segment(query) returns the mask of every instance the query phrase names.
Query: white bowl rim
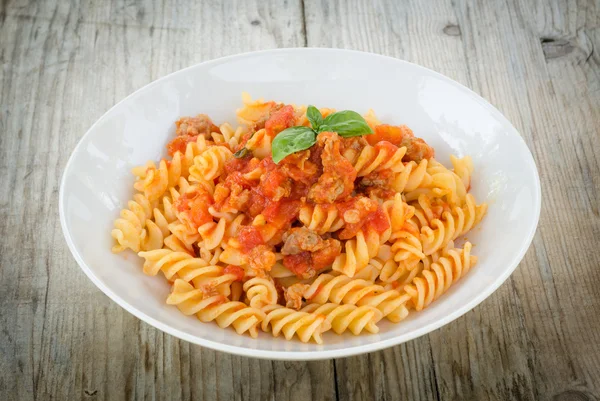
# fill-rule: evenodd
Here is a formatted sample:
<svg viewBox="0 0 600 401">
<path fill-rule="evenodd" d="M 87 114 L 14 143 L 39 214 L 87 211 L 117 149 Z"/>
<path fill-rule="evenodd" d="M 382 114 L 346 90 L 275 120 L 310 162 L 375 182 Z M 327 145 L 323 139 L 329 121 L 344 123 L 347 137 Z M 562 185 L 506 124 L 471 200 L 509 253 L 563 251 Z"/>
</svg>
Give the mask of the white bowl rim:
<svg viewBox="0 0 600 401">
<path fill-rule="evenodd" d="M 450 78 L 426 67 L 400 59 L 375 53 L 344 49 L 304 47 L 302 48 L 281 48 L 241 53 L 201 62 L 166 75 L 138 89 L 111 107 L 93 124 L 81 138 L 73 150 L 64 168 L 59 191 L 59 212 L 62 231 L 69 249 L 80 267 L 92 282 L 107 296 L 134 316 L 162 331 L 188 342 L 226 353 L 262 359 L 281 360 L 319 360 L 352 356 L 376 351 L 387 348 L 412 340 L 435 330 L 460 317 L 474 308 L 499 288 L 508 278 L 516 268 L 527 252 L 537 230 L 541 209 L 541 187 L 537 166 L 529 148 L 520 134 L 518 139 L 522 142 L 535 169 L 534 212 L 535 219 L 518 252 L 514 254 L 508 269 L 471 301 L 463 305 L 441 319 L 426 325 L 405 335 L 364 345 L 334 350 L 304 351 L 278 351 L 260 350 L 224 344 L 207 339 L 197 337 L 171 327 L 147 315 L 124 300 L 99 280 L 77 250 L 67 227 L 64 206 L 64 193 L 67 171 L 85 139 L 94 129 L 115 108 L 140 92 L 147 90 L 163 81 L 197 67 L 222 63 L 230 60 L 274 53 L 297 52 L 336 52 L 374 57 L 411 65 L 425 70 L 432 74 L 445 80 L 450 84 L 472 96 L 495 117 L 512 128 L 516 134 L 518 131 L 506 117 L 490 103 L 472 90 Z"/>
</svg>

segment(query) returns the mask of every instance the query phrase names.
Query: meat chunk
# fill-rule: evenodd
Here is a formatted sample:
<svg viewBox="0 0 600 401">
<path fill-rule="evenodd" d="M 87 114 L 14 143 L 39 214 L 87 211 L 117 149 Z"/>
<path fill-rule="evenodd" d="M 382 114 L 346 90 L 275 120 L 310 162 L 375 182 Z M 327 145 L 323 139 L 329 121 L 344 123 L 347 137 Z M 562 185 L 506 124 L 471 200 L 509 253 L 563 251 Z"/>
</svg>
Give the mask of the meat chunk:
<svg viewBox="0 0 600 401">
<path fill-rule="evenodd" d="M 389 187 L 390 181 L 393 179 L 394 175 L 392 171 L 388 169 L 389 170 L 385 170 L 375 171 L 368 174 L 361 179 L 359 183 L 359 187 L 378 187 L 382 188 Z"/>
<path fill-rule="evenodd" d="M 212 121 L 206 114 L 199 114 L 195 117 L 183 117 L 176 121 L 176 136 L 193 136 L 204 135 L 208 140 L 212 132 L 220 133 L 220 129 Z"/>
<path fill-rule="evenodd" d="M 212 121 L 206 114 L 200 114 L 195 117 L 183 117 L 176 121 L 176 133 L 177 137 L 172 140 L 167 146 L 168 153 L 172 156 L 178 151 L 184 154 L 188 143 L 196 141 L 198 136 L 202 135 L 207 139 L 209 139 L 212 132 L 220 133 L 220 129 Z"/>
<path fill-rule="evenodd" d="M 283 159 L 279 165 L 282 172 L 294 181 L 307 185 L 313 185 L 318 179 L 319 175 L 319 168 L 316 164 L 309 160 L 311 156 L 311 150 L 305 150 L 293 153 Z"/>
<path fill-rule="evenodd" d="M 299 228 L 293 228 L 284 234 L 283 239 L 285 242 L 281 250 L 282 255 L 296 255 L 303 251 L 313 252 L 322 248 L 324 240 L 315 232 L 304 227 Z"/>
<path fill-rule="evenodd" d="M 293 309 L 299 310 L 302 306 L 303 299 L 303 295 L 307 290 L 310 286 L 306 284 L 297 283 L 290 286 L 284 290 L 284 296 L 286 303 L 286 307 Z"/>
<path fill-rule="evenodd" d="M 414 161 L 418 163 L 419 162 L 424 159 L 430 159 L 434 157 L 434 149 L 427 144 L 424 140 L 420 138 L 413 137 L 411 138 L 406 138 L 402 141 L 401 146 L 406 146 L 407 152 L 403 158 L 403 162 Z"/>
<path fill-rule="evenodd" d="M 323 148 L 321 156 L 321 160 L 323 167 L 323 173 L 319 178 L 318 182 L 311 187 L 308 195 L 309 199 L 316 203 L 332 203 L 339 199 L 343 199 L 349 196 L 352 192 L 354 188 L 354 183 L 357 173 L 352 165 L 340 152 L 341 141 L 339 136 L 333 132 L 321 132 L 317 138 L 317 145 Z"/>
<path fill-rule="evenodd" d="M 394 196 L 395 192 L 391 188 L 391 182 L 394 177 L 392 170 L 379 170 L 371 173 L 363 177 L 357 184 L 357 192 L 364 194 L 373 199 L 378 199 L 383 202 L 384 199 L 388 199 Z"/>
<path fill-rule="evenodd" d="M 250 250 L 248 261 L 250 270 L 250 274 L 256 276 L 260 277 L 264 277 L 266 272 L 270 271 L 272 267 L 276 262 L 276 258 L 275 254 L 272 250 L 272 248 L 266 245 L 259 245 Z"/>
<path fill-rule="evenodd" d="M 299 277 L 305 279 L 313 277 L 317 272 L 331 265 L 335 259 L 341 252 L 341 245 L 340 241 L 330 238 L 324 239 L 315 232 L 304 227 L 299 228 L 293 228 L 284 234 L 284 245 L 280 251 L 284 256 L 283 264 L 291 271 Z"/>
</svg>

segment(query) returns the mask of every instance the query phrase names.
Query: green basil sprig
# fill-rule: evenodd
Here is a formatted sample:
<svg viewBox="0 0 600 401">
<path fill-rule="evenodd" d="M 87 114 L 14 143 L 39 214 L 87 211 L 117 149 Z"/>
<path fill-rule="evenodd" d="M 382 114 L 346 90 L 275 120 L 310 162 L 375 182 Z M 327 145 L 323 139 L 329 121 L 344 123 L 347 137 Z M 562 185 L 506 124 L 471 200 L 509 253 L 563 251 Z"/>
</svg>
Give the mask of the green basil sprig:
<svg viewBox="0 0 600 401">
<path fill-rule="evenodd" d="M 328 131 L 334 132 L 343 137 L 349 137 L 372 134 L 373 132 L 362 116 L 356 112 L 347 110 L 334 113 L 324 118 L 318 109 L 312 105 L 307 108 L 307 117 L 312 127 L 297 126 L 288 128 L 280 132 L 274 139 L 272 143 L 272 158 L 275 163 L 279 163 L 282 159 L 291 154 L 303 150 L 308 149 L 316 143 L 316 138 L 318 133 Z"/>
<path fill-rule="evenodd" d="M 279 133 L 273 141 L 272 146 L 272 155 L 274 163 L 279 163 L 284 158 L 289 155 L 298 151 L 307 149 L 316 143 L 316 134 L 311 128 L 303 126 L 296 126 L 287 129 Z"/>
</svg>

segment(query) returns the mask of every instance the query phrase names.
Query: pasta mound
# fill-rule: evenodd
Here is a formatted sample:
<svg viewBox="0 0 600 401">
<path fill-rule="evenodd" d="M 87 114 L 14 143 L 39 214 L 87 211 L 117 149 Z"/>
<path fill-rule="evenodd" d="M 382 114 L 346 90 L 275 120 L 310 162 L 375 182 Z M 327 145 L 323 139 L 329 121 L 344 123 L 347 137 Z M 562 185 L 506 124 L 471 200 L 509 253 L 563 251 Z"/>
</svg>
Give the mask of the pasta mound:
<svg viewBox="0 0 600 401">
<path fill-rule="evenodd" d="M 115 240 L 114 253 L 130 249 L 144 259 L 143 272 L 152 276 L 161 272 L 173 286 L 167 302 L 185 314 L 257 337 L 259 328 L 276 336 L 283 333 L 286 338 L 321 343 L 323 332 L 378 333 L 377 323 L 384 318 L 396 323 L 429 305 L 477 263 L 469 242 L 456 249 L 453 241 L 461 238 L 483 219 L 488 205 L 477 204 L 470 190 L 473 167 L 471 157 L 451 158 L 451 170 L 434 159 L 434 149 L 405 126 L 383 125 L 371 110 L 363 117 L 373 134 L 345 137 L 334 131 L 315 132 L 315 145 L 285 156 L 278 164 L 272 160 L 272 143 L 279 133 L 293 126 L 311 127 L 306 107 L 252 99 L 244 93 L 242 109 L 236 110 L 240 126 L 234 129 L 230 124 L 215 125 L 208 116 L 182 117 L 176 123 L 176 136 L 166 147 L 171 158 L 133 168 L 135 194 L 115 222 L 112 236 Z M 320 108 L 322 117 L 332 115 L 336 110 Z"/>
</svg>

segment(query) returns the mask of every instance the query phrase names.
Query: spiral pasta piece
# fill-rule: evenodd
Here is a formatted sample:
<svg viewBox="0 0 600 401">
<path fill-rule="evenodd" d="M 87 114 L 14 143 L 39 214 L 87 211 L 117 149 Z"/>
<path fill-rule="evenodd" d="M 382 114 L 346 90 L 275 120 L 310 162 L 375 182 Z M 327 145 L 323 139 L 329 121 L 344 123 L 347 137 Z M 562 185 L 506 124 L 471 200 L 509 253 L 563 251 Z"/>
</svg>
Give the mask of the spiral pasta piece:
<svg viewBox="0 0 600 401">
<path fill-rule="evenodd" d="M 263 159 L 271 154 L 271 150 L 272 136 L 268 135 L 266 130 L 264 128 L 255 132 L 245 145 L 246 149 L 251 150 L 254 156 L 260 159 Z"/>
<path fill-rule="evenodd" d="M 223 244 L 223 250 L 219 257 L 219 261 L 223 263 L 232 265 L 237 266 L 242 266 L 248 263 L 248 255 L 241 251 L 239 244 L 237 240 L 232 237 L 227 243 Z"/>
<path fill-rule="evenodd" d="M 330 274 L 321 274 L 317 278 L 304 293 L 304 297 L 308 302 L 313 303 L 323 304 L 329 301 L 337 304 L 350 304 L 360 306 L 370 306 L 379 309 L 388 320 L 395 322 L 402 320 L 409 313 L 405 305 L 409 298 L 406 294 L 401 294 L 395 290 L 385 290 L 383 287 L 372 282 L 360 279 L 353 279 L 344 275 L 335 276 Z"/>
<path fill-rule="evenodd" d="M 194 159 L 194 165 L 190 167 L 190 178 L 192 178 L 196 181 L 203 181 L 213 180 L 221 175 L 224 171 L 224 163 L 234 156 L 232 153 L 227 147 L 216 145 L 208 148 Z"/>
<path fill-rule="evenodd" d="M 195 141 L 189 142 L 186 146 L 185 151 L 181 157 L 182 166 L 181 173 L 181 177 L 188 177 L 189 173 L 189 169 L 194 163 L 195 157 L 199 155 L 203 152 L 210 146 L 215 145 L 211 142 L 206 140 L 205 135 L 198 135 Z"/>
<path fill-rule="evenodd" d="M 383 267 L 383 264 L 379 264 L 373 261 L 377 259 L 371 259 L 368 265 L 360 271 L 355 274 L 352 278 L 355 279 L 361 279 L 366 280 L 371 282 L 375 282 L 378 277 L 379 277 L 381 268 Z"/>
<path fill-rule="evenodd" d="M 387 284 L 392 283 L 407 284 L 413 279 L 420 270 L 416 269 L 421 261 L 417 258 L 413 257 L 398 261 L 394 260 L 392 248 L 388 244 L 381 247 L 377 256 L 369 261 L 369 266 L 374 266 L 377 270 L 377 275 L 380 281 Z"/>
<path fill-rule="evenodd" d="M 223 123 L 219 128 L 220 134 L 215 132 L 211 133 L 211 136 L 217 145 L 225 144 L 231 149 L 236 149 L 241 142 L 242 138 L 245 133 L 244 127 L 239 126 L 234 130 L 232 126 L 228 123 Z"/>
<path fill-rule="evenodd" d="M 172 281 L 178 278 L 191 283 L 197 288 L 205 288 L 209 287 L 226 296 L 230 294 L 230 285 L 235 281 L 241 278 L 235 274 L 225 272 L 223 266 L 210 265 L 203 259 L 194 257 L 184 252 L 179 252 L 166 249 L 160 249 L 151 251 L 143 252 L 137 254 L 144 259 L 143 270 L 145 274 L 153 276 L 162 271 L 168 281 Z"/>
<path fill-rule="evenodd" d="M 427 187 L 431 184 L 432 178 L 427 172 L 428 159 L 424 159 L 418 164 L 412 160 L 406 164 L 404 169 L 402 172 L 395 174 L 391 184 L 392 189 L 397 192 L 409 192 L 421 187 Z"/>
<path fill-rule="evenodd" d="M 469 231 L 482 219 L 486 212 L 487 208 L 486 204 L 476 206 L 474 198 L 470 193 L 465 198 L 465 207 L 455 207 L 452 212 L 448 211 L 444 212 L 441 219 L 435 219 L 431 221 L 430 226 L 423 227 L 421 231 L 421 240 L 423 244 L 423 251 L 425 255 L 430 255 L 443 247 L 460 236 L 465 234 Z"/>
<path fill-rule="evenodd" d="M 243 107 L 235 111 L 239 122 L 245 125 L 252 126 L 267 117 L 272 109 L 276 106 L 276 102 L 265 102 L 263 98 L 253 100 L 249 94 L 243 91 L 242 96 Z"/>
<path fill-rule="evenodd" d="M 239 212 L 236 210 L 227 210 L 229 211 L 216 210 L 214 206 L 210 206 L 208 209 L 209 214 L 215 218 L 216 220 L 223 219 L 227 222 L 232 222 L 235 218 L 240 216 Z"/>
<path fill-rule="evenodd" d="M 408 220 L 414 213 L 414 207 L 409 205 L 402 200 L 402 196 L 400 193 L 396 193 L 394 197 L 383 202 L 382 208 L 390 224 L 391 235 L 392 234 L 403 229 L 406 220 Z"/>
<path fill-rule="evenodd" d="M 383 283 L 389 284 L 390 283 L 405 284 L 410 283 L 415 276 L 422 270 L 422 264 L 419 260 L 413 259 L 414 260 L 398 262 L 393 260 L 389 260 L 384 263 L 380 271 L 379 280 Z"/>
<path fill-rule="evenodd" d="M 359 335 L 363 330 L 374 334 L 379 332 L 379 328 L 376 323 L 382 318 L 382 313 L 377 309 L 369 306 L 343 305 L 332 303 L 328 303 L 323 305 L 315 304 L 310 304 L 301 309 L 301 312 L 305 312 L 318 315 L 325 315 L 327 321 L 335 333 L 341 334 L 348 330 L 355 335 Z"/>
<path fill-rule="evenodd" d="M 224 328 L 231 326 L 235 329 L 238 334 L 248 333 L 255 339 L 258 335 L 257 327 L 265 317 L 265 313 L 258 309 L 250 307 L 239 301 L 229 301 L 222 295 L 205 294 L 200 290 L 195 288 L 190 284 L 183 280 L 177 279 L 174 283 L 172 292 L 167 299 L 167 304 L 176 306 L 180 311 L 186 315 L 195 315 L 203 322 L 215 321 L 219 327 Z"/>
<path fill-rule="evenodd" d="M 221 218 L 218 222 L 219 223 L 212 221 L 204 224 L 197 229 L 202 238 L 205 247 L 209 250 L 215 249 L 220 245 L 223 240 L 227 226 L 227 222 L 225 218 Z"/>
<path fill-rule="evenodd" d="M 391 143 L 381 142 L 374 146 L 368 145 L 364 146 L 359 154 L 353 149 L 349 149 L 343 154 L 351 163 L 357 172 L 357 177 L 362 177 L 376 171 L 385 170 L 390 170 L 395 173 L 403 172 L 404 168 L 402 160 L 407 151 L 406 147 L 397 147 Z"/>
<path fill-rule="evenodd" d="M 164 235 L 169 235 L 168 224 L 169 224 L 177 220 L 177 213 L 172 200 L 172 196 L 164 196 L 161 203 L 158 207 L 154 209 L 154 219 L 156 223 L 163 231 Z M 175 189 L 171 188 L 172 192 L 176 193 Z"/>
<path fill-rule="evenodd" d="M 350 277 L 352 277 L 359 271 L 366 267 L 371 257 L 377 254 L 380 244 L 380 237 L 374 231 L 369 230 L 366 237 L 362 230 L 358 232 L 355 238 L 350 239 L 345 242 L 345 251 L 336 257 L 332 266 L 333 270 L 344 274 Z"/>
<path fill-rule="evenodd" d="M 187 244 L 183 243 L 181 239 L 176 236 L 172 234 L 164 238 L 164 245 L 165 249 L 169 249 L 174 251 L 187 253 L 192 254 L 194 253 L 192 244 Z"/>
<path fill-rule="evenodd" d="M 302 342 L 308 343 L 311 339 L 318 344 L 323 344 L 321 334 L 329 330 L 331 326 L 324 315 L 310 313 L 298 311 L 275 304 L 264 307 L 262 311 L 266 313 L 266 317 L 262 321 L 262 330 L 266 332 L 271 332 L 276 338 L 281 332 L 287 340 L 291 340 L 295 334 Z"/>
<path fill-rule="evenodd" d="M 456 174 L 432 158 L 429 162 L 427 172 L 432 177 L 431 187 L 437 189 L 438 196 L 441 195 L 446 196 L 448 200 L 451 204 L 458 204 L 464 201 L 467 191 L 462 179 Z"/>
<path fill-rule="evenodd" d="M 482 203 L 481 205 L 477 205 L 474 197 L 472 194 L 467 194 L 465 198 L 465 203 L 463 207 L 455 207 L 452 211 L 454 217 L 457 222 L 456 225 L 457 226 L 453 240 L 468 232 L 483 219 L 487 211 L 487 203 Z"/>
<path fill-rule="evenodd" d="M 203 241 L 199 241 L 197 244 L 198 250 L 198 256 L 209 264 L 212 265 L 217 265 L 220 260 L 220 256 L 223 251 L 222 244 L 217 247 L 213 249 L 209 249 L 205 246 Z"/>
<path fill-rule="evenodd" d="M 412 283 L 405 286 L 404 290 L 410 297 L 410 306 L 419 311 L 426 307 L 448 290 L 449 287 L 467 273 L 477 262 L 477 258 L 469 253 L 472 247 L 471 243 L 467 242 L 462 249 L 450 249 L 427 269 L 424 269 L 418 276 L 413 279 Z"/>
<path fill-rule="evenodd" d="M 209 250 L 215 249 L 229 238 L 233 238 L 237 236 L 245 218 L 245 215 L 241 214 L 215 212 L 212 206 L 208 211 L 215 216 L 220 216 L 217 222 L 209 222 L 204 224 L 197 229 L 202 239 L 204 247 Z"/>
<path fill-rule="evenodd" d="M 245 292 L 250 306 L 260 309 L 268 305 L 272 305 L 277 304 L 278 298 L 278 293 L 273 280 L 267 277 L 263 278 L 259 277 L 255 277 L 247 281 L 243 285 L 243 289 Z"/>
<path fill-rule="evenodd" d="M 473 173 L 474 169 L 472 158 L 470 156 L 466 156 L 462 158 L 458 158 L 451 154 L 450 159 L 453 166 L 453 171 L 461 180 L 463 184 L 467 191 L 470 189 L 471 175 Z"/>
<path fill-rule="evenodd" d="M 420 240 L 418 230 L 408 222 L 405 226 L 406 228 L 394 234 L 393 241 L 391 247 L 391 252 L 393 256 L 393 260 L 397 262 L 405 261 L 409 261 L 414 259 L 419 260 L 425 257 L 423 250 L 423 245 Z"/>
<path fill-rule="evenodd" d="M 450 241 L 453 239 L 456 231 L 456 227 L 454 218 L 450 212 L 444 212 L 442 220 L 438 219 L 433 220 L 430 227 L 422 227 L 421 239 L 423 244 L 423 251 L 425 255 L 430 255 L 446 245 Z"/>
<path fill-rule="evenodd" d="M 128 208 L 121 210 L 119 218 L 114 221 L 114 228 L 111 232 L 111 236 L 116 240 L 117 244 L 113 246 L 112 251 L 116 253 L 128 249 L 138 252 L 142 249 L 154 249 L 162 247 L 163 237 L 163 233 L 154 221 L 151 220 L 153 215 L 154 203 L 141 194 L 136 194 L 133 199 L 128 202 Z"/>
<path fill-rule="evenodd" d="M 300 209 L 299 216 L 299 220 L 303 223 L 305 227 L 316 232 L 321 235 L 330 232 L 336 232 L 344 226 L 344 221 L 339 214 L 338 209 L 334 206 L 327 206 L 318 204 L 314 205 L 306 204 Z"/>
<path fill-rule="evenodd" d="M 139 179 L 134 184 L 135 189 L 143 193 L 151 201 L 158 200 L 167 190 L 171 186 L 175 186 L 181 176 L 182 168 L 180 152 L 176 152 L 172 160 L 168 162 L 164 159 L 160 161 L 158 169 L 153 162 L 149 162 L 146 166 L 137 167 L 132 170 L 134 175 Z"/>
<path fill-rule="evenodd" d="M 178 250 L 180 244 L 172 240 L 176 237 L 172 237 L 170 232 L 169 225 L 177 220 L 177 215 L 170 196 L 164 196 L 160 205 L 153 210 L 153 214 L 154 220 L 148 220 L 146 226 L 147 236 L 141 248 L 143 250 L 150 250 L 159 249 L 166 245 L 176 246 Z M 169 188 L 172 192 L 176 193 L 175 188 Z M 180 248 L 186 248 L 182 243 Z"/>
<path fill-rule="evenodd" d="M 172 234 L 173 237 L 177 238 L 178 243 L 183 245 L 186 249 L 191 250 L 194 243 L 195 243 L 200 239 L 200 235 L 197 230 L 195 230 L 187 224 L 182 223 L 178 220 L 174 222 L 169 224 L 169 230 Z"/>
</svg>

